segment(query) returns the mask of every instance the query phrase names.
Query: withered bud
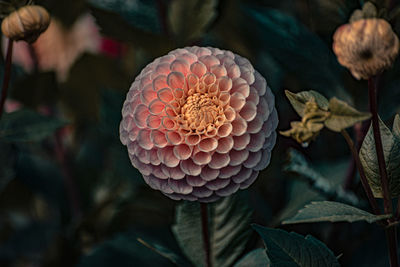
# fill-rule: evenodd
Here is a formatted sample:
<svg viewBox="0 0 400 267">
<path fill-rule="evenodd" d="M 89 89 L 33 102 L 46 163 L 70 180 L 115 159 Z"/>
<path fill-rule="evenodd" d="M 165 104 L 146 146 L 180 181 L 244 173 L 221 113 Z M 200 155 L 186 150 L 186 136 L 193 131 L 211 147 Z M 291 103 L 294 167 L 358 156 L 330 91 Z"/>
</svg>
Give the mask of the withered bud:
<svg viewBox="0 0 400 267">
<path fill-rule="evenodd" d="M 290 123 L 292 128 L 286 131 L 281 131 L 280 134 L 284 136 L 291 137 L 301 144 L 307 144 L 314 140 L 318 136 L 319 132 L 323 129 L 324 125 L 324 121 L 330 116 L 329 112 L 321 110 L 318 106 L 314 98 L 311 98 L 306 104 L 303 117 L 301 121 L 294 121 Z"/>
<path fill-rule="evenodd" d="M 398 54 L 399 48 L 399 40 L 388 22 L 382 19 L 370 18 L 372 19 L 361 19 L 348 24 L 343 25 L 337 29 L 333 37 L 333 50 L 340 64 L 348 68 L 352 74 L 357 79 L 367 79 L 377 74 L 390 67 Z"/>
<path fill-rule="evenodd" d="M 3 21 L 1 27 L 3 34 L 7 37 L 15 41 L 23 40 L 29 43 L 35 42 L 40 35 L 42 33 L 48 28 L 50 21 L 50 16 L 48 12 L 43 7 L 35 5 L 29 5 L 20 8 L 17 10 L 9 14 Z"/>
</svg>

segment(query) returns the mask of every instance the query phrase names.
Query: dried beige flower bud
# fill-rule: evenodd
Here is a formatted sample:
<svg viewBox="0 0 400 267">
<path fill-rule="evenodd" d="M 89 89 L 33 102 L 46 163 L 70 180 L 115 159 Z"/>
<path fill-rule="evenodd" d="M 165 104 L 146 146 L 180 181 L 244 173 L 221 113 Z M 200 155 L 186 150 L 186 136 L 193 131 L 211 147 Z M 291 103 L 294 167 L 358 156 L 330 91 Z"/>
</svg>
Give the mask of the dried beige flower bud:
<svg viewBox="0 0 400 267">
<path fill-rule="evenodd" d="M 20 8 L 17 10 L 9 14 L 3 21 L 1 27 L 3 34 L 7 37 L 15 41 L 23 40 L 29 43 L 34 43 L 41 33 L 45 31 L 49 25 L 50 21 L 50 16 L 48 12 L 43 7 L 35 5 L 29 5 Z"/>
<path fill-rule="evenodd" d="M 399 51 L 399 40 L 388 22 L 382 19 L 362 19 L 351 23 L 343 25 L 337 29 L 333 37 L 333 49 L 340 64 L 348 68 L 356 79 L 367 79 L 372 76 L 377 74 L 390 67 L 394 61 Z"/>
</svg>

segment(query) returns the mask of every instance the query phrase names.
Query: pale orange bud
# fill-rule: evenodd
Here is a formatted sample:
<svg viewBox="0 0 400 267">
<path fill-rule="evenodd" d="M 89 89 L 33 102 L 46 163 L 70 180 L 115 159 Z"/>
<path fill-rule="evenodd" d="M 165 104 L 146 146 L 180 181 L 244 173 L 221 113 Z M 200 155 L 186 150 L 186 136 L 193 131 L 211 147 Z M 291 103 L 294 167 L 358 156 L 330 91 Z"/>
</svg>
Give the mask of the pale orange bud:
<svg viewBox="0 0 400 267">
<path fill-rule="evenodd" d="M 337 29 L 333 37 L 333 50 L 340 64 L 348 68 L 356 79 L 366 79 L 377 74 L 390 67 L 398 54 L 399 48 L 399 40 L 388 22 L 382 19 L 371 18 L 373 19 L 361 19 L 351 23 L 343 25 Z"/>
<path fill-rule="evenodd" d="M 9 14 L 3 21 L 1 27 L 3 34 L 7 37 L 15 41 L 23 40 L 29 43 L 35 42 L 42 32 L 43 32 L 48 28 L 50 21 L 50 16 L 48 12 L 43 7 L 35 5 L 29 5 L 20 8 L 17 10 Z"/>
</svg>

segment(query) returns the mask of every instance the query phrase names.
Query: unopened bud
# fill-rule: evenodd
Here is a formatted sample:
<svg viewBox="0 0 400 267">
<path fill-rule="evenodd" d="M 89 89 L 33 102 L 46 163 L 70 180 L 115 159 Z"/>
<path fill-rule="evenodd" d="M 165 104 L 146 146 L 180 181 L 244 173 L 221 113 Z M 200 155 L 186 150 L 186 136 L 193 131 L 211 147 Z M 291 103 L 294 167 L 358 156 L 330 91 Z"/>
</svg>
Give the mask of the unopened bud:
<svg viewBox="0 0 400 267">
<path fill-rule="evenodd" d="M 1 27 L 3 34 L 7 37 L 15 41 L 23 40 L 29 43 L 35 42 L 42 32 L 43 32 L 48 28 L 50 21 L 50 16 L 48 12 L 43 7 L 35 5 L 29 5 L 20 8 L 17 10 L 9 14 L 3 21 Z"/>
<path fill-rule="evenodd" d="M 377 74 L 390 67 L 398 54 L 399 48 L 399 40 L 388 22 L 382 19 L 373 19 L 361 19 L 348 24 L 343 25 L 337 29 L 333 37 L 333 49 L 340 64 L 348 68 L 356 79 L 367 79 Z"/>
</svg>

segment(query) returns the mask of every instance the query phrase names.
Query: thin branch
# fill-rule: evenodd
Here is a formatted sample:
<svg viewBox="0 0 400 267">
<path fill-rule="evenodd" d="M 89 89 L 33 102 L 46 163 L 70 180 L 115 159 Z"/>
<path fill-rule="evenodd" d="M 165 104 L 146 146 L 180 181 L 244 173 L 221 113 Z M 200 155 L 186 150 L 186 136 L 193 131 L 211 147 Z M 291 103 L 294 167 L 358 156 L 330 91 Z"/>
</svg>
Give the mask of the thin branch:
<svg viewBox="0 0 400 267">
<path fill-rule="evenodd" d="M 355 163 L 360 175 L 360 179 L 365 192 L 374 214 L 379 215 L 380 213 L 378 205 L 375 198 L 374 197 L 371 189 L 368 183 L 363 167 L 362 167 L 358 152 L 356 146 L 355 146 L 353 141 L 349 135 L 346 130 L 342 130 L 341 132 L 347 143 L 350 149 L 354 159 Z"/>
<path fill-rule="evenodd" d="M 0 120 L 3 113 L 5 101 L 7 97 L 9 84 L 11 73 L 12 54 L 13 46 L 13 40 L 9 38 L 7 52 L 6 56 L 5 69 L 3 81 L 1 94 L 0 99 Z"/>
</svg>

